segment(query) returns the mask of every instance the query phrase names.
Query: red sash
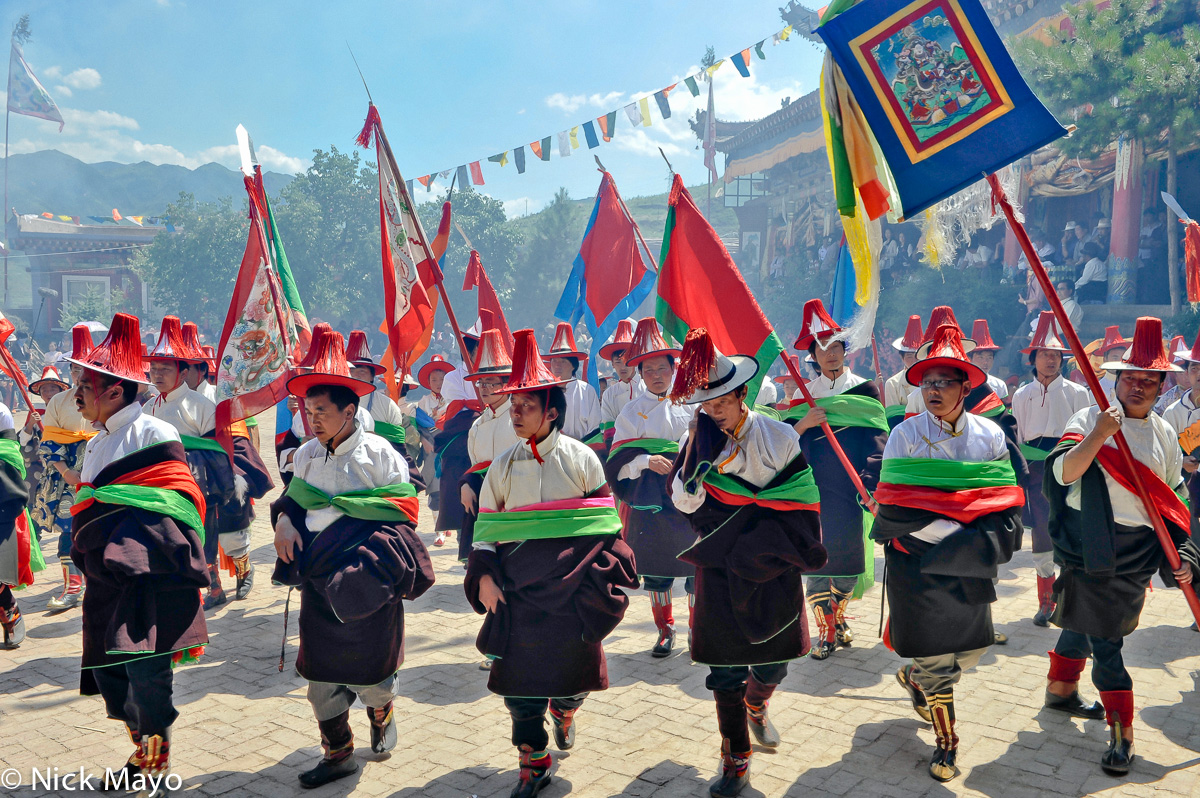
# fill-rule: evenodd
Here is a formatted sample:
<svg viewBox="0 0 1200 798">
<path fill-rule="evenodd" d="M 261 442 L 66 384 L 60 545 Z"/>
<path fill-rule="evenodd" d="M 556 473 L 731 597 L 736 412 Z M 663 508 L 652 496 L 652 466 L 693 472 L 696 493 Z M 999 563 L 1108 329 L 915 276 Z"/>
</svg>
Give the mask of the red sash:
<svg viewBox="0 0 1200 798">
<path fill-rule="evenodd" d="M 1157 507 L 1161 515 L 1190 535 L 1190 513 L 1188 507 L 1179 497 L 1160 477 L 1144 464 L 1134 458 L 1134 465 L 1152 501 Z M 1139 495 L 1134 485 L 1132 475 L 1118 449 L 1112 446 L 1102 445 L 1095 459 L 1107 474 L 1122 487 L 1138 498 Z M 1078 433 L 1065 433 L 1060 440 L 1078 443 L 1084 436 Z"/>
<path fill-rule="evenodd" d="M 880 482 L 872 496 L 879 503 L 930 511 L 951 518 L 964 524 L 968 524 L 985 515 L 1023 506 L 1025 502 L 1024 491 L 1018 486 L 986 487 L 950 491 L 915 485 L 905 485 Z"/>
<path fill-rule="evenodd" d="M 187 464 L 176 460 L 168 461 L 136 470 L 120 476 L 109 484 L 128 485 L 136 485 L 167 490 L 175 490 L 185 495 L 194 505 L 201 518 L 206 516 L 206 502 L 195 481 Z M 76 515 L 93 505 L 97 499 L 92 498 L 74 504 L 71 509 L 71 514 Z"/>
</svg>

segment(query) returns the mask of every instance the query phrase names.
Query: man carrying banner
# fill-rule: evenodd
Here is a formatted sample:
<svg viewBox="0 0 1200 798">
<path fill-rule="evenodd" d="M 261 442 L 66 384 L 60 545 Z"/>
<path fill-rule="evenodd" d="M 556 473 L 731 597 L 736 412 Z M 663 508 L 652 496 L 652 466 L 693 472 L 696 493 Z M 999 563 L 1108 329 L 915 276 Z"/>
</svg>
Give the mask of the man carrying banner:
<svg viewBox="0 0 1200 798">
<path fill-rule="evenodd" d="M 602 641 L 622 620 L 629 601 L 622 589 L 638 587 L 632 552 L 620 537 L 620 522 L 596 452 L 561 431 L 567 404 L 561 381 L 543 364 L 532 329 L 516 332 L 511 378 L 501 392 L 511 397 L 513 430 L 522 442 L 496 456 L 483 482 L 464 588 L 473 610 L 486 616 L 476 642 L 479 651 L 493 660 L 487 688 L 503 698 L 512 718 L 512 743 L 518 748 L 520 775 L 511 798 L 532 798 L 550 781 L 551 764 L 544 718 L 549 710 L 556 746 L 562 751 L 574 747 L 577 725 L 575 714 L 589 692 L 607 689 L 608 679 Z"/>
<path fill-rule="evenodd" d="M 705 686 L 713 691 L 722 746 L 722 774 L 708 791 L 718 798 L 738 795 L 750 783 L 751 731 L 762 746 L 777 747 L 781 740 L 767 714 L 769 700 L 787 673 L 789 661 L 806 655 L 810 644 L 802 575 L 825 565 L 827 554 L 821 543 L 818 490 L 794 428 L 751 410 L 746 404 L 747 386 L 759 369 L 753 356 L 726 356 L 716 350 L 706 329 L 700 328 L 688 332 L 670 398 L 701 406 L 670 477 L 672 503 L 688 517 L 700 540 L 679 557 L 696 567 L 695 604 L 690 650 L 693 661 L 710 667 Z"/>
<path fill-rule="evenodd" d="M 999 565 L 1008 562 L 1022 537 L 1020 514 L 1024 502 L 1003 431 L 994 421 L 966 412 L 964 402 L 974 385 L 986 382 L 985 372 L 968 360 L 959 328 L 947 323 L 936 330 L 925 356 L 907 370 L 907 380 L 923 392 L 926 410 L 893 429 L 884 452 L 880 481 L 874 496 L 880 507 L 870 536 L 885 545 L 887 602 L 891 612 L 886 640 L 898 655 L 913 659 L 896 674 L 919 716 L 935 725 L 936 745 L 928 773 L 942 783 L 955 778 L 958 741 L 953 690 L 963 672 L 975 666 L 995 638 L 989 605 L 997 599 L 994 584 Z"/>
<path fill-rule="evenodd" d="M 213 402 L 190 388 L 183 378 L 192 365 L 204 360 L 203 352 L 188 350 L 183 340 L 179 318 L 167 315 L 162 321 L 158 340 L 148 354 L 150 381 L 159 394 L 144 405 L 143 412 L 173 426 L 181 438 L 195 480 L 204 496 L 207 512 L 205 519 L 205 555 L 209 570 L 210 587 L 203 604 L 206 611 L 226 603 L 228 599 L 221 583 L 219 568 L 219 509 L 233 501 L 246 502 L 249 485 L 245 478 L 236 481 L 228 455 L 214 438 L 216 406 Z M 248 557 L 250 531 L 246 528 L 235 550 L 226 554 L 235 558 Z"/>
<path fill-rule="evenodd" d="M 576 344 L 572 327 L 568 322 L 561 322 L 557 326 L 553 342 L 545 358 L 551 371 L 563 384 L 563 389 L 567 399 L 567 409 L 563 430 L 563 434 L 581 441 L 595 449 L 603 449 L 603 440 L 600 434 L 601 412 L 600 401 L 593 387 L 577 376 L 582 363 L 586 370 L 587 354 L 579 350 Z"/>
<path fill-rule="evenodd" d="M 1034 378 L 1013 394 L 1012 413 L 1016 421 L 1020 446 L 1028 464 L 1029 476 L 1026 486 L 1025 521 L 1031 527 L 1039 609 L 1033 619 L 1035 625 L 1046 627 L 1054 610 L 1054 556 L 1049 531 L 1049 505 L 1043 491 L 1046 459 L 1057 444 L 1071 417 L 1094 402 L 1086 387 L 1065 379 L 1062 374 L 1063 358 L 1070 350 L 1060 333 L 1052 312 L 1042 311 L 1030 346 L 1021 351 L 1028 355 Z"/>
<path fill-rule="evenodd" d="M 359 399 L 373 391 L 373 384 L 350 377 L 340 333 L 330 333 L 315 341 L 311 372 L 290 378 L 287 389 L 303 398 L 314 437 L 300 446 L 293 459 L 294 475 L 285 493 L 271 508 L 278 558 L 272 580 L 301 590 L 300 640 L 296 671 L 309 681 L 307 696 L 319 726 L 324 757 L 315 767 L 298 775 L 303 787 L 316 787 L 357 772 L 349 713 L 357 696 L 367 708 L 373 753 L 391 751 L 398 739 L 392 704 L 398 688 L 397 673 L 404 659 L 404 601 L 418 598 L 435 582 L 429 554 L 416 532 L 419 503 L 404 460 L 385 439 L 367 433 L 356 419 Z"/>
<path fill-rule="evenodd" d="M 74 363 L 85 369 L 74 392 L 78 409 L 98 433 L 88 441 L 74 508 L 72 559 L 86 576 L 88 586 L 82 601 L 81 695 L 102 695 L 109 718 L 123 721 L 136 748 L 117 778 L 130 780 L 136 790 L 139 778 L 165 776 L 169 769 L 171 728 L 179 714 L 172 703 L 173 665 L 197 658 L 208 641 L 200 594 L 210 583 L 203 554 L 205 500 L 189 469 L 180 436 L 173 426 L 144 412 L 135 399 L 140 385 L 145 384 L 138 318 L 117 313 L 105 341 Z"/>
<path fill-rule="evenodd" d="M 681 351 L 667 346 L 653 317 L 641 319 L 629 348 L 624 351 L 629 365 L 637 369 L 645 391 L 625 405 L 616 423 L 613 446 L 605 465 L 605 474 L 617 498 L 623 503 L 624 538 L 635 553 L 638 574 L 649 596 L 658 638 L 650 654 L 657 659 L 670 655 L 676 636 L 671 591 L 676 578 L 683 578 L 688 606 L 688 625 L 691 629 L 695 567 L 678 559 L 678 555 L 696 541 L 690 522 L 672 505 L 667 478 L 682 440 L 695 416 L 694 407 L 681 406 L 667 400 L 674 379 L 675 363 Z"/>
<path fill-rule="evenodd" d="M 600 347 L 599 356 L 611 363 L 616 374 L 616 380 L 611 383 L 601 396 L 601 419 L 600 426 L 606 446 L 611 446 L 615 432 L 616 420 L 624 406 L 646 390 L 635 368 L 628 364 L 626 354 L 633 336 L 633 324 L 628 320 L 620 320 L 612 341 Z"/>
<path fill-rule="evenodd" d="M 1189 533 L 1191 517 L 1183 498 L 1183 455 L 1173 428 L 1152 411 L 1167 373 L 1180 371 L 1163 347 L 1162 322 L 1155 317 L 1138 318 L 1131 346 L 1119 360 L 1103 363 L 1104 370 L 1116 374 L 1116 404 L 1103 412 L 1091 405 L 1071 416 L 1059 442 L 1047 458 L 1043 490 L 1050 504 L 1049 534 L 1062 572 L 1053 585 L 1057 604 L 1050 621 L 1063 629 L 1051 655 L 1045 706 L 1085 717 L 1100 717 L 1100 707 L 1083 702 L 1076 687 L 1090 655 L 1093 676 L 1110 730 L 1110 745 L 1101 758 L 1102 770 L 1111 774 L 1127 774 L 1134 758 L 1132 721 L 1134 716 L 1133 681 L 1122 660 L 1123 638 L 1136 629 L 1151 579 L 1157 572 L 1168 587 L 1192 582 L 1200 553 Z M 1112 439 L 1119 430 L 1133 454 L 1140 479 L 1157 507 L 1181 559 L 1180 569 L 1172 571 L 1142 501 L 1133 489 L 1133 478 Z"/>
<path fill-rule="evenodd" d="M 823 661 L 840 646 L 849 646 L 853 639 L 845 614 L 860 576 L 865 572 L 867 554 L 864 535 L 864 512 L 856 486 L 851 482 L 840 459 L 832 452 L 820 423 L 828 420 L 838 440 L 868 490 L 873 489 L 889 427 L 876 383 L 852 374 L 846 363 L 845 342 L 830 340 L 841 330 L 817 298 L 805 303 L 801 332 L 793 347 L 807 352 L 817 363 L 820 374 L 807 385 L 818 406 L 814 411 L 799 398 L 785 417 L 801 436 L 801 445 L 820 491 L 822 542 L 829 556 L 825 566 L 807 577 L 808 602 L 812 608 L 818 636 L 809 657 Z"/>
<path fill-rule="evenodd" d="M 914 390 L 905 377 L 907 369 L 916 361 L 916 352 L 921 343 L 922 331 L 921 319 L 919 315 L 910 315 L 903 337 L 893 340 L 892 347 L 900 353 L 903 366 L 901 370 L 886 380 L 883 393 L 883 401 L 889 426 L 893 427 L 904 418 L 906 404 L 909 396 Z"/>
</svg>

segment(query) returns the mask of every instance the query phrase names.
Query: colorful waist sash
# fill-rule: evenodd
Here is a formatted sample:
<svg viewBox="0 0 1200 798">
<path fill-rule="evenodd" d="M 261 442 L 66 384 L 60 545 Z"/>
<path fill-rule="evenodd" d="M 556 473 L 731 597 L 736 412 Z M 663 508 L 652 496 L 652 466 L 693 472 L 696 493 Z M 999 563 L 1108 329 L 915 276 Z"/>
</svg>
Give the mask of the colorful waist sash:
<svg viewBox="0 0 1200 798">
<path fill-rule="evenodd" d="M 88 483 L 80 483 L 76 492 L 76 499 L 70 514 L 76 515 L 90 507 L 94 502 L 135 507 L 170 517 L 194 530 L 203 543 L 205 537 L 203 519 L 205 502 L 187 465 L 178 461 L 172 460 L 125 474 L 109 485 L 98 487 Z"/>
<path fill-rule="evenodd" d="M 769 509 L 786 511 L 803 510 L 819 511 L 819 490 L 815 483 L 811 467 L 806 467 L 780 485 L 756 491 L 731 476 L 709 470 L 703 480 L 706 490 L 711 497 L 727 505 L 740 506 L 752 504 Z"/>
<path fill-rule="evenodd" d="M 182 435 L 180 437 L 186 451 L 192 451 L 201 450 L 219 452 L 223 454 L 226 452 L 215 439 Z M 247 434 L 242 437 L 248 437 Z"/>
<path fill-rule="evenodd" d="M 645 454 L 654 455 L 675 456 L 679 450 L 679 443 L 668 439 L 652 438 L 636 438 L 614 442 L 608 456 L 610 460 L 617 452 L 635 449 Z"/>
<path fill-rule="evenodd" d="M 57 427 L 47 426 L 43 428 L 42 440 L 65 445 L 70 445 L 89 440 L 96 435 L 99 431 L 81 431 L 69 430 Z"/>
<path fill-rule="evenodd" d="M 307 511 L 332 507 L 353 518 L 362 520 L 395 521 L 416 524 L 419 512 L 419 501 L 416 496 L 416 489 L 411 483 L 405 483 L 349 492 L 332 496 L 315 487 L 298 477 L 293 477 L 284 494 L 290 498 Z"/>
<path fill-rule="evenodd" d="M 880 402 L 869 397 L 850 394 L 840 395 L 815 399 L 816 405 L 826 411 L 827 420 L 831 427 L 862 427 L 878 429 L 885 432 L 889 430 L 885 409 Z M 796 400 L 781 419 L 792 424 L 804 418 L 809 410 L 808 404 L 802 400 Z"/>
<path fill-rule="evenodd" d="M 878 503 L 925 510 L 946 516 L 965 524 L 970 523 L 984 515 L 1023 506 L 1025 501 L 1024 493 L 1017 483 L 1015 472 L 1010 461 L 964 462 L 924 458 L 890 458 L 883 460 L 879 485 L 873 495 Z"/>
<path fill-rule="evenodd" d="M 482 508 L 474 527 L 474 542 L 504 542 L 606 535 L 617 535 L 622 527 L 612 496 L 544 502 L 504 511 L 493 511 Z"/>
</svg>

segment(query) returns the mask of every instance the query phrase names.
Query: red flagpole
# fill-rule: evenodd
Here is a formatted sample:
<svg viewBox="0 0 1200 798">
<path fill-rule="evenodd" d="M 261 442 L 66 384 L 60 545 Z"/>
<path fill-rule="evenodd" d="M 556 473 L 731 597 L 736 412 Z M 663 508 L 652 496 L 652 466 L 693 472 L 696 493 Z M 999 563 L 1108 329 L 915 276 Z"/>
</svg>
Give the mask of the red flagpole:
<svg viewBox="0 0 1200 798">
<path fill-rule="evenodd" d="M 992 190 L 993 204 L 1002 210 L 1037 279 L 1061 330 L 1065 336 L 1088 386 L 1102 413 L 1110 406 L 1083 346 L 1065 311 L 1043 264 L 1024 227 L 1016 218 L 1014 210 L 995 174 L 989 174 L 986 178 Z M 1112 437 L 1128 469 L 1137 492 L 1151 520 L 1154 531 L 1172 569 L 1177 570 L 1181 565 L 1180 557 L 1157 507 L 1152 500 L 1136 468 L 1134 458 L 1122 431 L 1118 432 Z M 1195 619 L 1200 623 L 1200 602 L 1191 584 L 1178 583 Z"/>
</svg>

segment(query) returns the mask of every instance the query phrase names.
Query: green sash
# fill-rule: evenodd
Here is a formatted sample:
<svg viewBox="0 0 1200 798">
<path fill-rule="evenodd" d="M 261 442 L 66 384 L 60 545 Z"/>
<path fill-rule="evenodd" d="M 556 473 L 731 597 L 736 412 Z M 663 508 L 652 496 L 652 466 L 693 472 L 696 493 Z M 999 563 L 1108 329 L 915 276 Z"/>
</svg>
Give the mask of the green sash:
<svg viewBox="0 0 1200 798">
<path fill-rule="evenodd" d="M 906 413 L 906 404 L 887 405 L 884 409 L 886 419 L 893 424 L 903 420 Z"/>
<path fill-rule="evenodd" d="M 624 440 L 613 447 L 608 456 L 610 460 L 617 452 L 629 449 L 636 449 L 645 454 L 654 455 L 676 455 L 679 450 L 679 443 L 668 439 L 650 438 Z"/>
<path fill-rule="evenodd" d="M 349 492 L 332 496 L 311 485 L 298 477 L 293 477 L 284 494 L 306 510 L 334 507 L 350 517 L 362 520 L 416 522 L 416 489 L 411 483 L 403 483 L 376 488 Z M 403 509 L 402 504 L 412 504 L 409 510 Z M 401 501 L 411 498 L 411 502 Z"/>
<path fill-rule="evenodd" d="M 218 452 L 225 454 L 225 450 L 221 446 L 215 439 L 182 435 L 180 437 L 186 451 L 204 450 Z"/>
<path fill-rule="evenodd" d="M 833 427 L 861 427 L 877 429 L 885 432 L 889 430 L 887 418 L 884 407 L 876 400 L 868 397 L 851 394 L 840 395 L 815 399 L 816 405 L 826 411 L 828 423 Z M 803 419 L 810 409 L 806 403 L 801 403 L 788 410 L 784 415 L 783 420 L 793 423 Z"/>
<path fill-rule="evenodd" d="M 809 505 L 819 503 L 819 490 L 815 482 L 811 466 L 790 476 L 788 480 L 777 486 L 756 491 L 745 485 L 734 477 L 711 470 L 705 476 L 703 481 L 707 488 L 714 488 L 719 492 L 731 494 L 760 503 L 779 501 Z"/>
<path fill-rule="evenodd" d="M 1024 443 L 1020 443 L 1020 449 L 1022 453 L 1028 461 L 1040 462 L 1044 461 L 1048 458 L 1052 451 L 1044 450 Z"/>
<path fill-rule="evenodd" d="M 752 409 L 759 414 L 777 421 L 781 421 L 782 420 L 780 412 L 774 407 L 766 405 L 754 404 Z"/>
<path fill-rule="evenodd" d="M 403 427 L 397 426 L 389 423 L 376 420 L 374 423 L 374 432 L 381 437 L 390 442 L 399 445 L 404 445 L 406 442 L 406 433 Z"/>
<path fill-rule="evenodd" d="M 115 484 L 98 487 L 94 487 L 81 484 L 77 489 L 75 504 L 79 504 L 91 499 L 101 503 L 135 507 L 159 514 L 166 515 L 194 530 L 202 543 L 205 539 L 203 520 L 192 501 L 177 491 L 161 488 L 128 484 Z"/>
<path fill-rule="evenodd" d="M 982 413 L 974 414 L 982 417 L 992 419 L 1001 416 L 1006 412 L 1006 408 L 1002 404 Z"/>
<path fill-rule="evenodd" d="M 23 456 L 22 456 L 19 443 L 16 439 L 0 438 L 0 461 L 12 466 L 19 474 L 22 479 L 26 478 L 26 468 Z"/>
<path fill-rule="evenodd" d="M 921 458 L 892 458 L 883 460 L 879 482 L 902 485 L 916 485 L 950 491 L 982 488 L 1015 486 L 1017 482 L 1015 472 L 1010 460 L 979 462 L 966 462 Z"/>
<path fill-rule="evenodd" d="M 504 511 L 500 512 L 481 512 L 476 520 L 474 528 L 474 542 L 504 542 L 609 535 L 619 534 L 623 526 L 614 506 L 589 507 L 584 506 L 561 509 Z"/>
</svg>

